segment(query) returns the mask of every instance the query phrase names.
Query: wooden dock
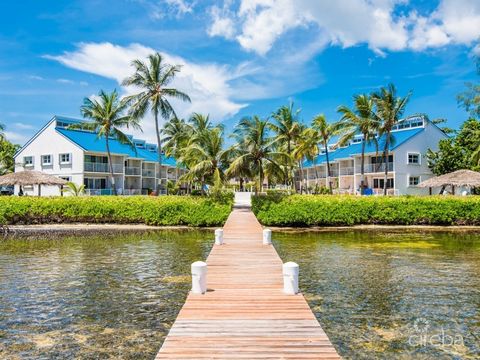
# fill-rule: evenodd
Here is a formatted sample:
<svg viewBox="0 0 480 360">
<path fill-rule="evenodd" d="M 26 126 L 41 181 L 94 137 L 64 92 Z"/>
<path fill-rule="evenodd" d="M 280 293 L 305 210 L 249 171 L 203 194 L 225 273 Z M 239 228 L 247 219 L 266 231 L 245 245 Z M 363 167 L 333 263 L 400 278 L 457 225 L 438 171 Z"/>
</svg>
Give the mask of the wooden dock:
<svg viewBox="0 0 480 360">
<path fill-rule="evenodd" d="M 339 356 L 309 307 L 303 295 L 284 295 L 283 290 L 282 262 L 272 245 L 262 245 L 262 227 L 248 207 L 244 206 L 236 206 L 224 226 L 224 245 L 214 245 L 208 258 L 207 293 L 203 295 L 189 293 L 184 305 L 155 359 L 339 359 Z"/>
</svg>

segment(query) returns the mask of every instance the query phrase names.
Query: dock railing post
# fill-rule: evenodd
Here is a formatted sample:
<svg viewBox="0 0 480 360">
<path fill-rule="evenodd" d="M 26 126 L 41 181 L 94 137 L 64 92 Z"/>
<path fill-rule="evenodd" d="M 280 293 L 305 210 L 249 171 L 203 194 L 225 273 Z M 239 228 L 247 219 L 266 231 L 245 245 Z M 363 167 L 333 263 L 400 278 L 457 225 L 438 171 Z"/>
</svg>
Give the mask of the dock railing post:
<svg viewBox="0 0 480 360">
<path fill-rule="evenodd" d="M 269 229 L 264 229 L 263 232 L 263 244 L 266 245 L 271 245 L 271 239 L 272 231 Z"/>
<path fill-rule="evenodd" d="M 215 230 L 215 244 L 218 245 L 222 245 L 223 243 L 223 229 L 219 229 L 221 228 Z"/>
<path fill-rule="evenodd" d="M 192 282 L 192 293 L 197 294 L 204 294 L 207 289 L 207 263 L 200 261 L 198 261 L 191 264 Z"/>
<path fill-rule="evenodd" d="M 298 283 L 299 269 L 299 265 L 294 262 L 288 262 L 283 264 L 283 271 L 284 289 L 284 293 L 290 295 L 294 295 L 298 293 Z"/>
</svg>

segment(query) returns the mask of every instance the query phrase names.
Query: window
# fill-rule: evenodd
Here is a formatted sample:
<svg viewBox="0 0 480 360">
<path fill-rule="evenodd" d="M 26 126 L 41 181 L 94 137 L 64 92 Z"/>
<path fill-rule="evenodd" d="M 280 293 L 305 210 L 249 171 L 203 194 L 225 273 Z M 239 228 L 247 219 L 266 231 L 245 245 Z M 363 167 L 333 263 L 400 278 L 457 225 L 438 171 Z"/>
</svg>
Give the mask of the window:
<svg viewBox="0 0 480 360">
<path fill-rule="evenodd" d="M 379 164 L 383 163 L 383 156 L 372 156 L 371 159 L 371 164 Z M 393 162 L 393 155 L 390 154 L 388 157 L 388 162 L 391 163 Z"/>
<path fill-rule="evenodd" d="M 87 189 L 105 189 L 106 187 L 106 179 L 102 178 L 84 178 L 84 184 Z"/>
<path fill-rule="evenodd" d="M 64 153 L 59 155 L 59 160 L 60 164 L 70 164 L 71 162 L 71 154 L 69 153 Z"/>
<path fill-rule="evenodd" d="M 48 165 L 52 165 L 52 156 L 50 155 L 42 155 L 41 160 L 42 158 L 42 165 L 44 166 Z"/>
<path fill-rule="evenodd" d="M 373 188 L 378 189 L 383 189 L 385 183 L 383 178 L 374 178 L 373 181 Z M 390 188 L 394 188 L 394 180 L 393 178 L 389 178 L 388 180 L 387 178 L 387 188 L 392 189 Z"/>
<path fill-rule="evenodd" d="M 416 153 L 408 153 L 408 164 L 412 164 L 419 165 L 420 163 L 420 154 Z"/>
<path fill-rule="evenodd" d="M 420 177 L 418 176 L 409 176 L 409 186 L 417 186 L 420 182 Z"/>
<path fill-rule="evenodd" d="M 24 159 L 23 164 L 24 162 L 24 166 L 31 167 L 35 166 L 34 165 L 33 162 L 33 156 L 25 156 Z"/>
</svg>

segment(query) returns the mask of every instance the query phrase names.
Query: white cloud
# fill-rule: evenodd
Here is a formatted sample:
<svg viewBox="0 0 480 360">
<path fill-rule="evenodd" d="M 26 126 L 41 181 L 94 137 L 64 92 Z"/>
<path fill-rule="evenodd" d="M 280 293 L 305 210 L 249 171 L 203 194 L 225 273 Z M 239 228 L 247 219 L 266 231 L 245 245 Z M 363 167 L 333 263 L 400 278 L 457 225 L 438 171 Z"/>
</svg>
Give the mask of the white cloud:
<svg viewBox="0 0 480 360">
<path fill-rule="evenodd" d="M 23 134 L 15 132 L 5 131 L 4 133 L 7 139 L 8 140 L 12 142 L 12 143 L 19 144 L 23 145 L 29 138 L 29 137 Z"/>
<path fill-rule="evenodd" d="M 21 123 L 22 122 L 17 122 L 12 125 L 16 128 L 24 130 L 31 130 L 35 129 L 35 127 L 29 124 Z"/>
<path fill-rule="evenodd" d="M 36 80 L 40 81 L 45 79 L 44 78 L 40 76 L 36 75 L 30 75 L 29 74 L 28 79 L 32 80 Z"/>
<path fill-rule="evenodd" d="M 207 32 L 212 36 L 222 36 L 228 39 L 236 39 L 245 50 L 253 51 L 261 55 L 268 53 L 277 40 L 293 29 L 314 27 L 328 43 L 345 47 L 366 44 L 377 53 L 381 54 L 385 51 L 398 51 L 408 49 L 418 50 L 444 46 L 448 44 L 460 44 L 469 45 L 480 37 L 480 1 L 464 0 L 441 0 L 437 8 L 428 16 L 419 16 L 412 7 L 404 14 L 399 12 L 398 5 L 407 6 L 408 0 L 359 0 L 337 1 L 285 0 L 241 0 L 238 10 L 234 11 L 232 7 L 222 9 L 221 15 L 213 7 L 211 12 L 213 23 Z"/>
<path fill-rule="evenodd" d="M 174 107 L 179 116 L 187 117 L 193 112 L 209 113 L 212 119 L 219 121 L 236 114 L 245 104 L 233 100 L 235 93 L 234 89 L 230 86 L 230 82 L 238 76 L 237 72 L 229 67 L 216 64 L 200 64 L 189 62 L 182 58 L 171 54 L 163 53 L 166 63 L 182 65 L 182 69 L 171 85 L 188 94 L 193 102 L 186 103 L 173 100 Z M 155 53 L 154 49 L 137 44 L 132 44 L 125 47 L 107 43 L 83 43 L 78 45 L 78 50 L 71 52 L 66 52 L 61 55 L 55 56 L 48 55 L 44 57 L 60 62 L 67 67 L 98 75 L 116 80 L 120 85 L 124 78 L 131 74 L 133 70 L 130 63 L 135 59 L 144 59 L 150 54 Z M 145 134 L 152 134 L 150 126 L 148 118 L 144 123 Z M 124 93 L 134 93 L 135 89 L 123 88 Z"/>
<path fill-rule="evenodd" d="M 60 78 L 56 80 L 58 83 L 65 84 L 74 84 L 74 81 L 68 79 Z"/>
</svg>

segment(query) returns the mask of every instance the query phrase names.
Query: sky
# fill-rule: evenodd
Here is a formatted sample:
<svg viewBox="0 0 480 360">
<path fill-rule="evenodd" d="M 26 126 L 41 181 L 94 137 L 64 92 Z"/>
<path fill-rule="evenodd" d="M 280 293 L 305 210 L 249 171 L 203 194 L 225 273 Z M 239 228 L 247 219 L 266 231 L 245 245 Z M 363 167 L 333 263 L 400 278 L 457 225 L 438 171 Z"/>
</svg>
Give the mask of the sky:
<svg viewBox="0 0 480 360">
<path fill-rule="evenodd" d="M 278 107 L 292 102 L 301 109 L 300 118 L 307 123 L 317 114 L 324 113 L 331 122 L 340 119 L 336 110 L 339 105 L 352 105 L 352 95 L 371 92 L 394 82 L 400 95 L 413 94 L 404 115 L 425 113 L 431 118 L 446 118 L 450 127 L 458 128 L 468 115 L 457 106 L 455 96 L 464 89 L 464 82 L 477 80 L 474 63 L 474 55 L 480 55 L 480 0 L 339 0 L 335 1 L 295 0 L 239 0 L 215 1 L 185 0 L 43 1 L 25 0 L 4 2 L 0 14 L 0 122 L 6 125 L 6 137 L 16 143 L 22 144 L 55 115 L 81 118 L 80 109 L 84 98 L 94 96 L 102 89 L 109 92 L 116 89 L 123 95 L 135 93 L 135 89 L 122 87 L 121 81 L 132 73 L 131 60 L 144 58 L 155 51 L 160 52 L 168 63 L 182 65 L 182 69 L 172 85 L 190 95 L 192 103 L 174 103 L 178 115 L 187 118 L 193 112 L 208 113 L 214 122 L 225 124 L 228 132 L 243 116 L 256 115 L 267 117 Z M 154 142 L 153 118 L 149 115 L 142 121 L 143 133 L 135 136 Z"/>
</svg>

